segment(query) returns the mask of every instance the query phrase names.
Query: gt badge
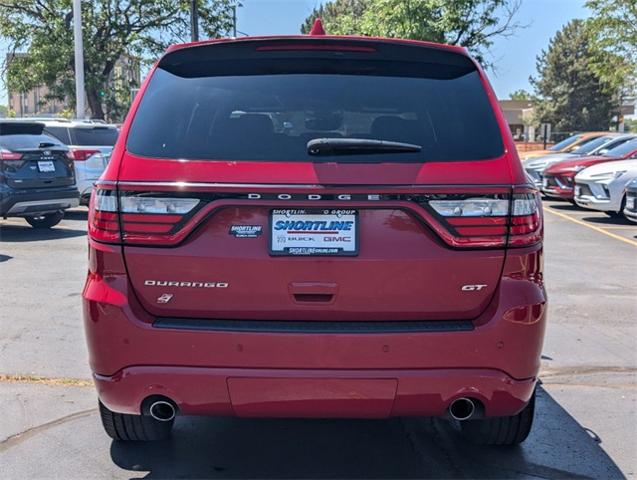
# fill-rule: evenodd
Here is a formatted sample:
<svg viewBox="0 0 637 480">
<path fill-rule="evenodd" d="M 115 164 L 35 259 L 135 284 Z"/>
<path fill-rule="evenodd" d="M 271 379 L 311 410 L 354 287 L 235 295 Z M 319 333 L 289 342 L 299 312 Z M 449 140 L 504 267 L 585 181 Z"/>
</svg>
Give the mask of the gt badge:
<svg viewBox="0 0 637 480">
<path fill-rule="evenodd" d="M 173 295 L 173 294 L 164 293 L 159 297 L 157 299 L 157 303 L 161 304 L 165 304 L 169 302 L 172 299 Z"/>
<path fill-rule="evenodd" d="M 479 291 L 486 287 L 487 287 L 487 285 L 481 284 L 476 284 L 474 285 L 463 285 L 461 288 L 462 291 Z"/>
</svg>

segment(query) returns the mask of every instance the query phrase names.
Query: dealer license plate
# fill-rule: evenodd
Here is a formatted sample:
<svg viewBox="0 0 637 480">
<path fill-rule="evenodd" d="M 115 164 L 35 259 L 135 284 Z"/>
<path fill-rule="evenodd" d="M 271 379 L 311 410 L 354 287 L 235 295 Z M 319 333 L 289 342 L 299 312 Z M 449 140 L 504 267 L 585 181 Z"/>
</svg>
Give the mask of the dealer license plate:
<svg viewBox="0 0 637 480">
<path fill-rule="evenodd" d="M 53 161 L 38 161 L 38 170 L 41 172 L 53 172 L 55 171 L 55 167 Z"/>
<path fill-rule="evenodd" d="M 626 200 L 626 208 L 629 210 L 635 210 L 635 197 L 627 197 Z"/>
<path fill-rule="evenodd" d="M 358 214 L 356 210 L 344 209 L 273 209 L 270 216 L 270 228 L 269 247 L 271 255 L 309 256 L 316 255 L 339 255 L 352 256 L 358 254 Z"/>
</svg>

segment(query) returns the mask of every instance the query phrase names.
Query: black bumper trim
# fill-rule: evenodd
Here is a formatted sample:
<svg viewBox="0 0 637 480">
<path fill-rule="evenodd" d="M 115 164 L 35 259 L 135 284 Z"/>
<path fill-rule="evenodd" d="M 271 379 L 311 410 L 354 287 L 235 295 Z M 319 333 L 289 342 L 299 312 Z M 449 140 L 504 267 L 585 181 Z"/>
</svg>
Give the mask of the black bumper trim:
<svg viewBox="0 0 637 480">
<path fill-rule="evenodd" d="M 455 332 L 472 331 L 475 325 L 469 320 L 441 321 L 437 320 L 423 321 L 283 321 L 261 320 L 228 320 L 158 317 L 153 324 L 154 327 L 164 329 L 234 332 L 317 334 L 371 334 Z"/>
</svg>

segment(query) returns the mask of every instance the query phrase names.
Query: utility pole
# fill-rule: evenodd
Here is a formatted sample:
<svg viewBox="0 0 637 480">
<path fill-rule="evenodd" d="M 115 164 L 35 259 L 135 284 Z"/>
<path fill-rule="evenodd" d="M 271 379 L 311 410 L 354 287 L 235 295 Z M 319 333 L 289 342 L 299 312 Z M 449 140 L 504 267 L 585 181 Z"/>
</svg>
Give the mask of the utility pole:
<svg viewBox="0 0 637 480">
<path fill-rule="evenodd" d="M 74 41 L 75 78 L 76 96 L 76 118 L 81 119 L 85 118 L 85 98 L 84 75 L 83 39 L 82 34 L 81 4 L 81 0 L 73 0 Z"/>
<path fill-rule="evenodd" d="M 191 41 L 195 42 L 200 40 L 199 39 L 198 13 L 197 0 L 191 0 L 190 3 L 191 28 Z"/>
</svg>

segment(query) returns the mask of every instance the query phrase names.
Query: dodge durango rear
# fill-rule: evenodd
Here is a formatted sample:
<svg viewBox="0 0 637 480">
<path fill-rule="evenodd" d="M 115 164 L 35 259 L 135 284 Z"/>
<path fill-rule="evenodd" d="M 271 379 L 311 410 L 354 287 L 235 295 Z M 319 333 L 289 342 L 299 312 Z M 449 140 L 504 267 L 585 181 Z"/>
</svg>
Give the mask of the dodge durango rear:
<svg viewBox="0 0 637 480">
<path fill-rule="evenodd" d="M 105 171 L 92 193 L 89 217 L 89 272 L 83 295 L 86 333 L 104 428 L 114 440 L 152 440 L 168 436 L 176 415 L 217 415 L 247 417 L 350 417 L 439 416 L 459 422 L 463 433 L 477 443 L 506 445 L 522 442 L 530 432 L 546 311 L 542 249 L 543 223 L 538 193 L 523 171 L 506 124 L 483 71 L 464 49 L 421 42 L 353 37 L 299 36 L 210 41 L 171 47 L 153 68 L 134 102 Z"/>
</svg>

